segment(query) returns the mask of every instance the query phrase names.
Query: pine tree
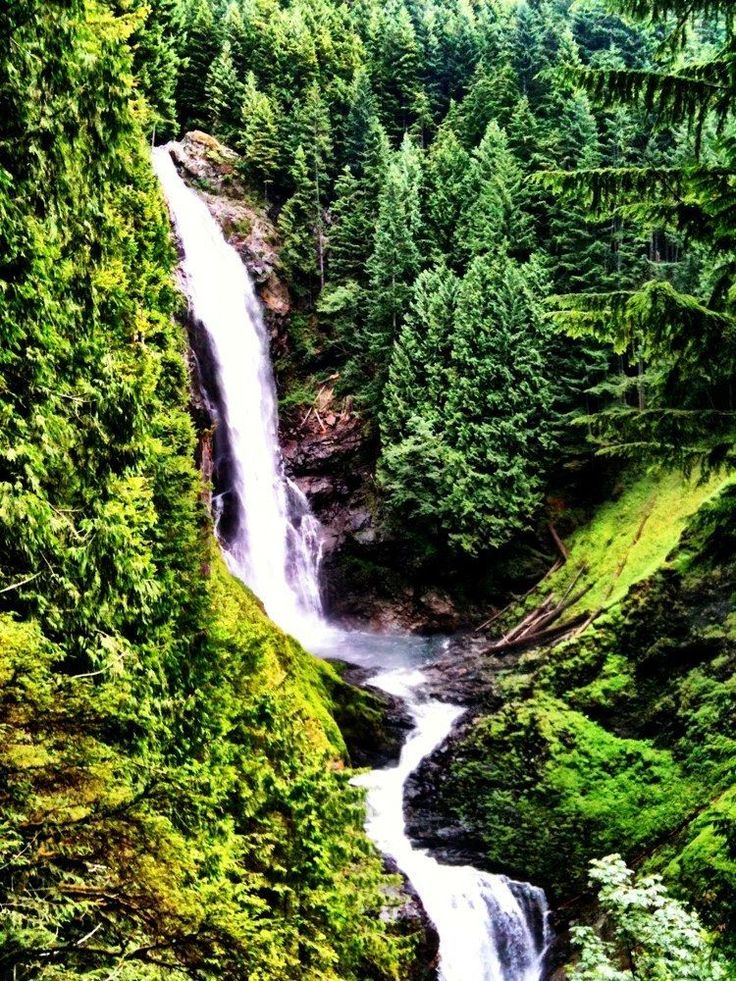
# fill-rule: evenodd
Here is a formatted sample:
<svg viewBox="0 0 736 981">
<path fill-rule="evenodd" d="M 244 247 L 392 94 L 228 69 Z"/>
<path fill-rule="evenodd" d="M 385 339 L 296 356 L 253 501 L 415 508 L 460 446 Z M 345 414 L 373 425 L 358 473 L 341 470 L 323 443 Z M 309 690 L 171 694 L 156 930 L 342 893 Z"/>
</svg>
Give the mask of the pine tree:
<svg viewBox="0 0 736 981">
<path fill-rule="evenodd" d="M 414 25 L 405 5 L 401 0 L 388 0 L 380 19 L 376 36 L 371 39 L 371 62 L 373 84 L 378 98 L 383 123 L 390 136 L 397 140 L 408 130 L 414 120 L 412 112 L 421 85 L 419 60 L 420 54 Z"/>
<path fill-rule="evenodd" d="M 363 182 L 355 177 L 349 167 L 345 167 L 335 184 L 335 200 L 331 210 L 331 224 L 329 236 L 328 265 L 330 281 L 339 282 L 351 279 L 363 283 L 366 278 L 366 264 L 371 252 L 371 239 L 374 226 L 373 217 Z"/>
<path fill-rule="evenodd" d="M 453 249 L 458 218 L 463 208 L 467 207 L 470 191 L 469 182 L 471 159 L 450 126 L 443 125 L 428 152 L 426 172 L 427 196 L 427 215 L 435 246 L 444 256 L 451 256 Z"/>
<path fill-rule="evenodd" d="M 420 270 L 422 262 L 420 243 L 422 224 L 420 201 L 421 173 L 421 156 L 409 138 L 405 137 L 399 150 L 390 164 L 381 193 L 373 251 L 368 262 L 370 289 L 368 300 L 368 324 L 362 355 L 367 364 L 367 377 L 372 377 L 369 399 L 377 406 L 386 375 L 388 355 L 406 310 L 413 282 Z"/>
<path fill-rule="evenodd" d="M 324 211 L 330 187 L 332 159 L 333 159 L 331 126 L 329 112 L 322 98 L 319 86 L 315 81 L 309 88 L 303 101 L 298 107 L 292 119 L 293 132 L 292 137 L 293 144 L 302 149 L 312 184 L 312 198 L 314 203 L 313 220 L 317 250 L 320 284 L 324 286 L 325 274 L 325 249 L 326 243 L 324 221 Z"/>
<path fill-rule="evenodd" d="M 386 508 L 394 521 L 410 533 L 436 544 L 447 540 L 443 527 L 443 503 L 450 493 L 450 482 L 461 465 L 445 441 L 446 407 L 449 385 L 448 372 L 458 286 L 458 279 L 443 263 L 420 274 L 414 285 L 406 319 L 392 351 L 387 383 L 380 418 L 381 452 L 377 473 Z"/>
<path fill-rule="evenodd" d="M 280 173 L 282 147 L 277 119 L 277 114 L 268 96 L 258 90 L 254 74 L 249 72 L 243 88 L 242 113 L 242 121 L 236 145 L 242 156 L 242 165 L 246 178 L 259 187 L 263 187 L 264 195 L 268 199 L 269 186 Z"/>
<path fill-rule="evenodd" d="M 206 92 L 206 85 L 211 67 L 221 48 L 218 26 L 213 11 L 211 0 L 192 0 L 188 13 L 184 42 L 181 51 L 182 69 L 179 76 L 176 99 L 178 116 L 185 129 L 206 128 L 210 117 Z"/>
<path fill-rule="evenodd" d="M 356 74 L 351 85 L 349 97 L 349 108 L 343 131 L 342 148 L 342 155 L 345 163 L 351 167 L 357 176 L 362 176 L 364 162 L 368 153 L 368 141 L 378 122 L 378 109 L 369 74 L 365 67 L 361 67 Z"/>
<path fill-rule="evenodd" d="M 462 465 L 452 476 L 450 493 L 442 505 L 442 519 L 451 544 L 470 554 L 505 544 L 512 536 L 524 530 L 542 502 L 544 475 L 552 443 L 552 390 L 546 367 L 547 336 L 541 303 L 544 281 L 534 263 L 521 264 L 499 253 L 474 259 L 459 289 L 452 345 L 445 439 Z"/>
<path fill-rule="evenodd" d="M 441 262 L 436 266 L 421 273 L 414 284 L 406 317 L 392 351 L 381 416 L 381 436 L 384 450 L 401 442 L 410 430 L 412 417 L 423 416 L 434 429 L 442 419 L 449 386 L 448 375 L 458 287 L 458 278 Z M 427 487 L 427 493 L 431 497 L 432 489 Z"/>
<path fill-rule="evenodd" d="M 518 80 L 512 66 L 509 61 L 503 60 L 495 64 L 492 69 L 488 69 L 484 62 L 479 63 L 471 80 L 468 92 L 460 104 L 451 106 L 447 118 L 468 150 L 479 144 L 490 122 L 494 120 L 502 126 L 507 125 L 520 96 Z"/>
<path fill-rule="evenodd" d="M 317 210 L 314 181 L 309 169 L 305 152 L 300 145 L 296 151 L 291 169 L 291 182 L 295 189 L 294 193 L 285 204 L 279 216 L 278 225 L 283 241 L 280 258 L 292 286 L 299 292 L 308 296 L 313 295 L 319 271 L 317 244 Z"/>
<path fill-rule="evenodd" d="M 225 13 L 223 32 L 225 41 L 229 43 L 233 62 L 238 79 L 245 79 L 251 68 L 255 48 L 257 44 L 252 14 L 246 19 L 239 3 L 234 0 L 228 6 Z"/>
<path fill-rule="evenodd" d="M 467 205 L 459 220 L 456 236 L 456 251 L 459 256 L 472 257 L 503 249 L 516 256 L 525 256 L 533 246 L 533 234 L 530 218 L 523 208 L 522 172 L 509 149 L 506 135 L 495 122 L 491 122 L 478 148 L 474 151 L 468 181 Z"/>
<path fill-rule="evenodd" d="M 243 95 L 242 86 L 238 79 L 229 42 L 225 41 L 222 48 L 209 71 L 205 88 L 209 116 L 214 134 L 227 143 L 233 142 L 237 137 L 240 127 Z"/>
<path fill-rule="evenodd" d="M 140 87 L 153 111 L 153 125 L 159 138 L 163 140 L 174 137 L 177 127 L 176 94 L 177 80 L 182 69 L 176 38 L 183 29 L 180 7 L 177 0 L 148 0 L 146 21 L 131 39 L 135 54 L 134 69 Z"/>
</svg>

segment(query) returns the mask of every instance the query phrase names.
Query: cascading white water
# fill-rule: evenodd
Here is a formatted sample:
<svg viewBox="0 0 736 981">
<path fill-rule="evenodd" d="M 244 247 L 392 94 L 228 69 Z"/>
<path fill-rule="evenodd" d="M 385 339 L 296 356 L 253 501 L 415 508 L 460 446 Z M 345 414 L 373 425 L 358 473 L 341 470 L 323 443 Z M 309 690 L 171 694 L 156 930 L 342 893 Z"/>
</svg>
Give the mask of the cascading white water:
<svg viewBox="0 0 736 981">
<path fill-rule="evenodd" d="M 229 451 L 231 485 L 227 490 L 235 497 L 237 522 L 223 549 L 230 568 L 258 594 L 270 616 L 284 629 L 307 641 L 322 617 L 318 581 L 319 549 L 316 545 L 315 523 L 302 492 L 284 478 L 278 440 L 275 387 L 264 321 L 248 273 L 236 251 L 226 241 L 204 202 L 180 179 L 167 146 L 154 150 L 154 167 L 165 193 L 183 253 L 182 272 L 192 314 L 203 326 L 209 339 L 218 392 L 218 403 Z"/>
<path fill-rule="evenodd" d="M 548 911 L 543 891 L 526 883 L 514 882 L 503 876 L 484 873 L 470 866 L 443 865 L 425 851 L 414 848 L 405 831 L 403 804 L 405 782 L 422 760 L 444 741 L 463 709 L 434 700 L 421 701 L 416 695 L 425 678 L 416 669 L 399 668 L 373 676 L 368 683 L 403 698 L 413 715 L 416 728 L 404 745 L 398 766 L 371 772 L 355 779 L 368 790 L 368 810 L 367 831 L 383 853 L 389 855 L 411 882 L 421 898 L 427 913 L 438 929 L 440 940 L 439 981 L 539 981 L 543 971 L 544 955 L 549 942 Z"/>
<path fill-rule="evenodd" d="M 368 815 L 366 829 L 379 848 L 392 857 L 413 884 L 440 936 L 440 981 L 539 981 L 547 939 L 547 909 L 542 890 L 470 868 L 442 865 L 425 852 L 414 848 L 406 835 L 403 814 L 403 795 L 406 778 L 446 737 L 462 709 L 434 700 L 421 700 L 421 664 L 431 656 L 431 643 L 420 638 L 379 636 L 339 631 L 324 622 L 319 591 L 319 528 L 302 493 L 284 477 L 279 447 L 274 380 L 263 318 L 246 269 L 203 202 L 179 177 L 167 146 L 154 150 L 154 166 L 166 196 L 182 251 L 183 284 L 193 316 L 202 324 L 210 341 L 221 427 L 225 427 L 231 486 L 223 490 L 234 498 L 235 521 L 222 546 L 230 568 L 258 594 L 272 619 L 319 654 L 363 664 L 378 671 L 372 683 L 405 698 L 417 725 L 404 746 L 399 765 L 356 778 L 367 788 Z"/>
</svg>

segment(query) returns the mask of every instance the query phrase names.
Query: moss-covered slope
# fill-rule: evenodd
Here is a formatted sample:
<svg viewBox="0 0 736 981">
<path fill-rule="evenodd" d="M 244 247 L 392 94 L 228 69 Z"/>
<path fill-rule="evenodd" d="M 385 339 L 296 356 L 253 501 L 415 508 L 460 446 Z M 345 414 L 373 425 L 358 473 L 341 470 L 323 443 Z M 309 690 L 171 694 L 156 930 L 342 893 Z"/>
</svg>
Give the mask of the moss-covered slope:
<svg viewBox="0 0 736 981">
<path fill-rule="evenodd" d="M 588 860 L 616 850 L 664 871 L 673 886 L 699 906 L 711 924 L 726 934 L 733 931 L 736 893 L 736 811 L 734 805 L 736 622 L 736 487 L 722 480 L 702 485 L 671 475 L 653 475 L 634 481 L 572 539 L 568 567 L 544 583 L 543 592 L 563 591 L 584 564 L 589 587 L 578 609 L 600 614 L 588 628 L 553 647 L 532 650 L 508 666 L 499 679 L 504 705 L 494 716 L 478 718 L 460 742 L 449 773 L 441 780 L 439 807 L 475 830 L 489 864 L 544 884 L 555 902 L 570 899 L 585 888 Z"/>
<path fill-rule="evenodd" d="M 386 887 L 379 860 L 363 834 L 361 801 L 342 766 L 343 742 L 330 712 L 339 679 L 268 622 L 255 599 L 226 573 L 214 547 L 193 463 L 195 435 L 189 413 L 185 339 L 173 316 L 178 306 L 168 222 L 150 167 L 144 131 L 151 123 L 134 78 L 133 42 L 146 5 L 98 0 L 29 1 L 0 8 L 0 38 L 13 38 L 0 53 L 0 664 L 0 976 L 26 978 L 205 978 L 343 981 L 406 976 L 411 939 L 396 936 L 380 914 Z"/>
</svg>

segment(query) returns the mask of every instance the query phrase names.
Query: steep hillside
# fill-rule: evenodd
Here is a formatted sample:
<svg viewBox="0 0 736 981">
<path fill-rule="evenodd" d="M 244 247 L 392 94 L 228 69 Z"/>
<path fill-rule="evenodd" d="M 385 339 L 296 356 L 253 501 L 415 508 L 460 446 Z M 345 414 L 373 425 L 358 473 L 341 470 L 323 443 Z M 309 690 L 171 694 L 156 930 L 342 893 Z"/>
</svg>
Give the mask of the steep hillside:
<svg viewBox="0 0 736 981">
<path fill-rule="evenodd" d="M 391 901 L 379 859 L 363 835 L 361 797 L 347 782 L 342 739 L 331 713 L 341 682 L 268 621 L 254 598 L 227 574 L 218 558 L 193 461 L 196 435 L 191 421 L 184 333 L 173 317 L 179 306 L 167 216 L 151 173 L 144 131 L 151 119 L 134 85 L 131 40 L 148 8 L 84 0 L 6 5 L 0 13 L 0 36 L 14 41 L 0 56 L 0 418 L 0 974 L 15 978 L 203 978 L 320 979 L 397 978 L 410 972 L 412 938 L 379 914 Z"/>
<path fill-rule="evenodd" d="M 646 868 L 661 870 L 674 889 L 696 904 L 727 945 L 731 944 L 736 877 L 733 849 L 733 673 L 736 662 L 736 636 L 734 632 L 736 491 L 732 482 L 716 478 L 704 484 L 661 473 L 632 480 L 571 539 L 568 563 L 541 586 L 535 596 L 510 612 L 495 637 L 511 631 L 544 596 L 579 598 L 560 617 L 562 640 L 552 646 L 535 646 L 521 654 L 497 639 L 488 647 L 505 665 L 497 676 L 499 710 L 476 718 L 455 740 L 447 769 L 425 768 L 423 792 L 451 824 L 460 821 L 490 867 L 528 876 L 546 886 L 554 902 L 563 908 L 586 888 L 588 860 L 616 851 Z"/>
</svg>

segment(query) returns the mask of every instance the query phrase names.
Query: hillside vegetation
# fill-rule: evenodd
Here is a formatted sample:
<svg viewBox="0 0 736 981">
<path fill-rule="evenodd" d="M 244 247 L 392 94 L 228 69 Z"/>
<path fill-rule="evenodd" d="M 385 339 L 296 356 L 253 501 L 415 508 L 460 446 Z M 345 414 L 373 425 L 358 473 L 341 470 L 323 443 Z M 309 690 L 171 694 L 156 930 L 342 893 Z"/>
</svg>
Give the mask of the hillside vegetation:
<svg viewBox="0 0 736 981">
<path fill-rule="evenodd" d="M 148 163 L 144 131 L 152 117 L 134 85 L 132 45 L 148 8 L 81 0 L 5 5 L 0 13 L 0 37 L 13 39 L 0 57 L 0 418 L 0 975 L 15 978 L 160 978 L 359 979 L 406 977 L 413 940 L 394 935 L 379 911 L 388 903 L 380 861 L 362 834 L 363 807 L 342 766 L 344 744 L 330 713 L 340 682 L 268 621 L 255 599 L 226 573 L 215 549 L 193 462 L 196 437 L 190 417 L 184 333 L 173 317 L 178 308 L 168 221 Z"/>
<path fill-rule="evenodd" d="M 732 482 L 693 483 L 671 475 L 651 475 L 634 480 L 571 539 L 568 566 L 544 584 L 544 592 L 562 590 L 576 568 L 586 564 L 589 590 L 578 602 L 583 612 L 599 611 L 598 618 L 581 633 L 578 629 L 553 647 L 538 647 L 512 660 L 499 678 L 504 705 L 497 713 L 477 719 L 456 748 L 437 803 L 479 835 L 489 864 L 541 882 L 558 902 L 571 900 L 586 888 L 588 860 L 617 851 L 649 870 L 662 871 L 668 884 L 697 907 L 731 950 L 736 873 L 732 844 L 736 814 L 733 807 L 735 619 L 734 488 Z M 510 624 L 527 612 L 522 605 L 508 614 Z"/>
</svg>

